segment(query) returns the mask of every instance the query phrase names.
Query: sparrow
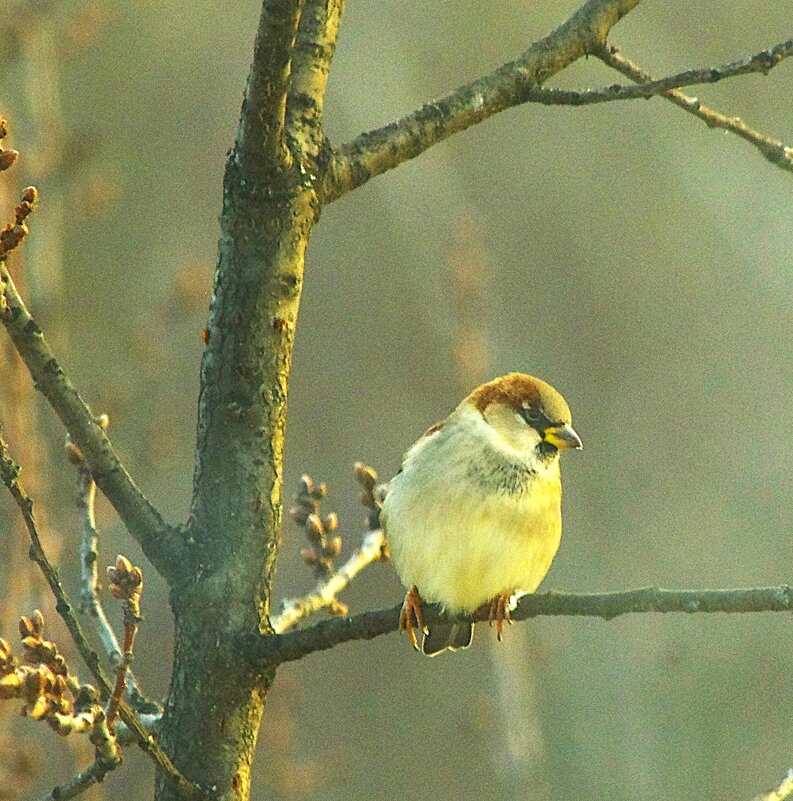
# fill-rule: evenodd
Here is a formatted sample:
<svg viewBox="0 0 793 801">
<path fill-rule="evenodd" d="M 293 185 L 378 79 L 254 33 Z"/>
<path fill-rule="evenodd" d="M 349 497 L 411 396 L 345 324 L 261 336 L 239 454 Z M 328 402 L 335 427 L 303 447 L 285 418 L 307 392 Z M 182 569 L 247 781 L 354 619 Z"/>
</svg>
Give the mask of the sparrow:
<svg viewBox="0 0 793 801">
<path fill-rule="evenodd" d="M 391 480 L 380 517 L 395 568 L 407 591 L 400 617 L 400 631 L 407 631 L 412 646 L 419 651 L 416 627 L 423 633 L 421 652 L 430 656 L 471 646 L 475 624 L 464 622 L 434 624 L 431 630 L 424 625 L 421 602 L 437 603 L 451 615 L 468 615 L 484 607 L 491 625 L 496 622 L 498 640 L 509 617 L 511 596 L 533 592 L 548 572 L 561 540 L 561 497 L 560 450 L 581 449 L 582 441 L 573 428 L 570 410 L 562 395 L 546 382 L 526 374 L 511 373 L 477 387 L 445 420 L 431 427 L 405 454 L 400 472 Z"/>
</svg>

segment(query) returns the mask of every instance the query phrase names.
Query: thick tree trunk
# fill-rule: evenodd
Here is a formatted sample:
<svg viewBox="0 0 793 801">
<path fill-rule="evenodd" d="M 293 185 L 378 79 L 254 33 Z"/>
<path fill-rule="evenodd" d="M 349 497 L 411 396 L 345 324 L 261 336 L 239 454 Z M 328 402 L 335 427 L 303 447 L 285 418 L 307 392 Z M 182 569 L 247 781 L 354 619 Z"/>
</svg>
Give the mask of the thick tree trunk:
<svg viewBox="0 0 793 801">
<path fill-rule="evenodd" d="M 206 798 L 242 801 L 249 798 L 251 767 L 266 695 L 274 676 L 274 671 L 267 675 L 253 675 L 226 644 L 220 642 L 211 620 L 213 613 L 206 605 L 208 595 L 215 592 L 221 605 L 228 588 L 201 581 L 177 607 L 174 665 L 161 742 L 181 771 L 207 791 Z M 174 786 L 162 777 L 158 777 L 155 798 L 159 801 L 177 801 L 180 797 Z"/>
<path fill-rule="evenodd" d="M 312 188 L 302 185 L 288 166 L 258 175 L 243 174 L 233 151 L 227 164 L 219 259 L 202 368 L 193 507 L 186 534 L 193 558 L 185 568 L 184 580 L 173 585 L 172 604 L 176 619 L 176 652 L 161 741 L 177 767 L 216 798 L 240 801 L 249 797 L 251 764 L 264 702 L 275 673 L 255 674 L 240 656 L 240 642 L 256 630 L 266 633 L 270 586 L 281 523 L 282 464 L 288 376 L 303 274 L 305 248 L 319 208 Z M 162 777 L 158 782 L 156 801 L 171 801 L 177 797 Z"/>
</svg>

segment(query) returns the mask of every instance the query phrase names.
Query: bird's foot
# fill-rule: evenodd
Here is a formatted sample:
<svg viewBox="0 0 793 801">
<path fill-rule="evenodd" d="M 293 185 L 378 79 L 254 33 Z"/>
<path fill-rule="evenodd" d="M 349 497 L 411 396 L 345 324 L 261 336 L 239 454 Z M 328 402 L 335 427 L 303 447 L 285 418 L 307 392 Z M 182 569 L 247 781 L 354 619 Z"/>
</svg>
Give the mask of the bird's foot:
<svg viewBox="0 0 793 801">
<path fill-rule="evenodd" d="M 429 631 L 423 620 L 421 609 L 422 600 L 415 585 L 406 594 L 400 615 L 399 622 L 399 628 L 400 632 L 407 631 L 410 642 L 414 649 L 418 651 L 419 647 L 415 629 L 418 628 L 424 635 L 428 635 Z"/>
<path fill-rule="evenodd" d="M 512 621 L 510 615 L 510 600 L 513 593 L 501 593 L 493 598 L 490 604 L 488 620 L 491 628 L 494 622 L 496 624 L 497 638 L 499 642 L 502 640 L 503 630 L 505 621 L 511 625 Z"/>
</svg>

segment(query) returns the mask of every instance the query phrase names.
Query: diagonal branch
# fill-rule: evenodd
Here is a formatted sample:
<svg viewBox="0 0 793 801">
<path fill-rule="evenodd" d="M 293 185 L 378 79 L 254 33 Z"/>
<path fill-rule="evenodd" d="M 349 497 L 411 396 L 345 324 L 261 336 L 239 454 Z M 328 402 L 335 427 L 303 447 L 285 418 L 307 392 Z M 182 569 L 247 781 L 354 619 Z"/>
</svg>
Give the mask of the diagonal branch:
<svg viewBox="0 0 793 801">
<path fill-rule="evenodd" d="M 710 613 L 793 612 L 793 588 L 785 585 L 777 587 L 763 587 L 744 589 L 666 590 L 652 587 L 622 591 L 593 594 L 576 594 L 553 591 L 524 595 L 511 615 L 513 621 L 524 620 L 540 616 L 589 616 L 609 620 L 625 614 L 656 612 Z M 401 604 L 391 608 L 368 611 L 349 618 L 333 618 L 293 632 L 256 638 L 247 643 L 246 652 L 256 665 L 270 667 L 284 662 L 297 660 L 314 652 L 328 649 L 345 642 L 371 639 L 397 630 Z M 448 620 L 435 605 L 422 609 L 425 622 L 430 626 L 441 619 Z M 480 622 L 487 619 L 487 609 L 468 617 L 458 619 Z"/>
<path fill-rule="evenodd" d="M 782 169 L 793 172 L 793 148 L 777 140 L 769 138 L 748 126 L 740 118 L 727 116 L 702 104 L 697 98 L 689 96 L 679 90 L 671 89 L 661 95 L 682 109 L 704 121 L 709 127 L 716 128 L 735 134 L 751 144 L 771 163 Z M 617 48 L 609 48 L 604 45 L 594 49 L 593 54 L 609 66 L 639 83 L 651 82 L 653 78 L 636 64 L 622 56 Z"/>
<path fill-rule="evenodd" d="M 89 644 L 75 615 L 74 610 L 61 584 L 57 571 L 50 562 L 41 544 L 33 512 L 33 502 L 19 482 L 20 467 L 12 459 L 0 425 L 0 478 L 11 494 L 20 511 L 31 541 L 30 557 L 40 568 L 56 600 L 56 610 L 63 620 L 72 637 L 83 660 L 91 672 L 104 698 L 110 698 L 112 693 L 110 681 L 101 666 L 98 656 Z M 130 707 L 122 701 L 119 705 L 119 714 L 130 731 L 139 747 L 157 763 L 165 775 L 189 798 L 195 795 L 196 788 L 175 767 L 168 756 L 153 737 L 148 733 Z"/>
<path fill-rule="evenodd" d="M 256 165 L 277 162 L 288 163 L 289 157 L 285 141 L 285 115 L 287 92 L 289 87 L 293 46 L 304 0 L 263 0 L 253 59 L 248 79 L 236 141 L 236 154 L 246 171 L 256 170 Z"/>
<path fill-rule="evenodd" d="M 81 450 L 91 468 L 92 475 L 134 538 L 138 541 L 155 568 L 166 578 L 172 577 L 180 570 L 185 546 L 178 531 L 168 525 L 135 484 L 123 465 L 103 429 L 60 366 L 38 326 L 20 297 L 4 262 L 0 260 L 0 318 L 20 355 L 26 364 L 37 389 L 42 393 L 64 425 L 73 441 Z"/>
<path fill-rule="evenodd" d="M 558 89 L 536 89 L 529 93 L 527 100 L 547 105 L 563 105 L 578 106 L 620 100 L 646 98 L 667 93 L 671 90 L 680 87 L 701 84 L 715 83 L 727 78 L 756 73 L 766 75 L 786 58 L 793 55 L 793 38 L 756 54 L 720 67 L 691 69 L 659 79 L 655 79 L 648 76 L 637 84 L 624 86 L 618 84 L 597 89 L 582 91 L 573 91 Z M 599 56 L 603 52 L 609 53 L 608 48 L 600 46 L 592 53 Z"/>
<path fill-rule="evenodd" d="M 589 0 L 559 28 L 533 44 L 516 60 L 506 63 L 491 73 L 460 87 L 442 99 L 426 104 L 421 108 L 386 126 L 363 134 L 339 149 L 324 185 L 324 201 L 330 202 L 377 176 L 422 153 L 432 146 L 455 134 L 487 119 L 497 113 L 528 101 L 531 93 L 549 78 L 604 42 L 609 31 L 620 19 L 637 5 L 640 0 Z"/>
<path fill-rule="evenodd" d="M 298 598 L 283 600 L 281 613 L 271 619 L 271 625 L 274 632 L 280 634 L 288 630 L 306 617 L 322 609 L 331 608 L 338 603 L 337 597 L 366 566 L 382 558 L 385 545 L 384 535 L 380 529 L 366 533 L 361 545 L 339 569 L 325 581 L 319 583 L 314 591 Z M 341 614 L 345 614 L 346 610 L 343 606 Z"/>
</svg>

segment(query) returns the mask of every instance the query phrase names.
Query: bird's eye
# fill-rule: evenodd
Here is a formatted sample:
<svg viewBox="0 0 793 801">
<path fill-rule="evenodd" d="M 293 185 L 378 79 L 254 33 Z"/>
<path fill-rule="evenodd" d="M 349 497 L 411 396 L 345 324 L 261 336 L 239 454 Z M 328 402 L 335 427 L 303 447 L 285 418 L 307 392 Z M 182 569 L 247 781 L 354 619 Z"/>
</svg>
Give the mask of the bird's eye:
<svg viewBox="0 0 793 801">
<path fill-rule="evenodd" d="M 538 409 L 530 407 L 524 411 L 524 416 L 528 423 L 533 424 L 538 423 L 541 417 L 541 413 Z"/>
</svg>

